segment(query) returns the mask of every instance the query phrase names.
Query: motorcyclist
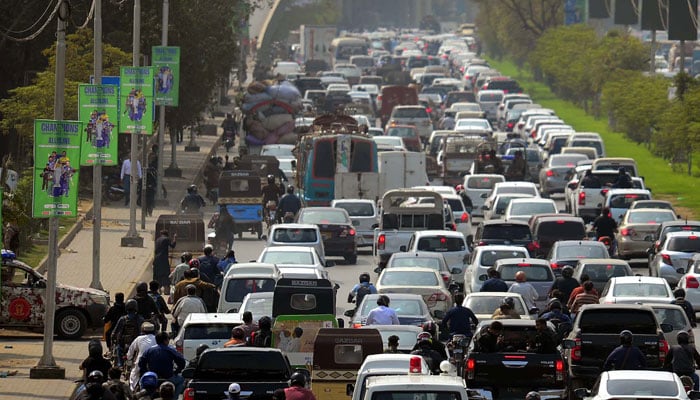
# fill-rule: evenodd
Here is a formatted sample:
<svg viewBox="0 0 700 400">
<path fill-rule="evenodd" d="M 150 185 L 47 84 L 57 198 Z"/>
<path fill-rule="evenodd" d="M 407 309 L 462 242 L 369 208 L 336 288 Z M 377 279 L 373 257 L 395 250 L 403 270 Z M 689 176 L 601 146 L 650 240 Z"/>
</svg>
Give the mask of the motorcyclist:
<svg viewBox="0 0 700 400">
<path fill-rule="evenodd" d="M 123 357 L 131 344 L 139 334 L 139 332 L 144 320 L 138 313 L 138 305 L 137 301 L 133 299 L 128 299 L 125 304 L 125 307 L 127 314 L 121 317 L 118 321 L 112 334 L 112 338 L 115 342 L 115 346 L 112 347 L 116 350 L 116 365 L 121 367 L 123 364 Z"/>
<path fill-rule="evenodd" d="M 609 207 L 602 208 L 601 214 L 595 219 L 593 223 L 593 227 L 596 233 L 596 237 L 599 239 L 603 237 L 607 237 L 612 239 L 612 245 L 610 252 L 612 256 L 616 248 L 616 242 L 614 238 L 616 233 L 618 229 L 618 224 L 611 215 Z"/>
<path fill-rule="evenodd" d="M 511 181 L 523 181 L 527 175 L 528 167 L 527 163 L 523 156 L 523 153 L 520 149 L 515 152 L 514 158 L 512 162 L 508 168 L 506 172 L 506 177 Z"/>
<path fill-rule="evenodd" d="M 135 399 L 142 400 L 155 400 L 158 395 L 157 391 L 158 387 L 158 377 L 156 373 L 152 372 L 147 372 L 139 379 L 139 384 L 140 390 L 134 395 Z"/>
<path fill-rule="evenodd" d="M 94 370 L 89 373 L 85 383 L 85 390 L 80 393 L 76 398 L 76 400 L 116 400 L 116 397 L 108 390 L 103 387 L 103 384 L 105 380 L 104 374 L 98 370 Z"/>
<path fill-rule="evenodd" d="M 206 204 L 202 196 L 197 193 L 197 189 L 196 185 L 190 185 L 187 190 L 187 195 L 183 199 L 180 204 L 180 208 L 183 213 L 192 214 L 202 214 L 201 208 L 205 206 Z"/>
<path fill-rule="evenodd" d="M 423 332 L 428 332 L 431 336 L 431 346 L 436 352 L 440 354 L 442 360 L 446 360 L 448 357 L 446 346 L 439 340 L 437 330 L 437 325 L 432 320 L 427 322 L 422 325 Z M 412 350 L 413 351 L 419 349 L 419 344 L 417 341 Z"/>
<path fill-rule="evenodd" d="M 209 160 L 205 165 L 203 173 L 205 179 L 206 193 L 207 198 L 216 204 L 218 198 L 219 186 L 219 179 L 222 169 L 222 165 L 221 158 L 216 156 L 211 156 Z"/>
<path fill-rule="evenodd" d="M 262 203 L 264 210 L 266 218 L 269 218 L 270 207 L 274 206 L 275 208 L 279 203 L 279 195 L 280 193 L 279 188 L 276 184 L 274 175 L 267 175 L 267 184 L 262 189 L 263 196 Z"/>
<path fill-rule="evenodd" d="M 645 355 L 638 347 L 633 345 L 633 335 L 631 331 L 627 330 L 620 331 L 620 346 L 614 349 L 607 358 L 603 367 L 603 371 L 608 371 L 613 369 L 618 370 L 637 370 L 646 369 L 647 365 Z"/>
<path fill-rule="evenodd" d="M 129 347 L 127 354 L 127 360 L 132 363 L 133 367 L 131 371 L 129 379 L 130 388 L 133 392 L 136 388 L 140 375 L 138 364 L 140 358 L 148 348 L 156 345 L 155 334 L 155 326 L 149 322 L 144 322 L 141 327 L 141 335 L 136 338 Z"/>
<path fill-rule="evenodd" d="M 370 282 L 370 276 L 368 272 L 363 272 L 359 277 L 359 283 L 354 286 L 351 291 L 348 295 L 348 303 L 356 302 L 356 307 L 359 306 L 363 299 L 367 294 L 376 294 L 377 290 L 375 286 Z"/>
<path fill-rule="evenodd" d="M 503 165 L 501 160 L 497 155 L 496 150 L 492 149 L 489 152 L 489 163 L 493 166 L 494 170 L 494 173 L 499 174 L 503 174 Z"/>
<path fill-rule="evenodd" d="M 175 386 L 175 399 L 183 392 L 184 386 L 184 378 L 178 374 L 185 368 L 186 362 L 183 356 L 174 349 L 168 346 L 170 338 L 168 332 L 159 332 L 156 336 L 156 345 L 146 350 L 139 360 L 138 365 L 141 373 L 152 372 L 156 373 L 158 377 L 172 382 Z M 176 368 L 172 369 L 175 363 Z"/>
<path fill-rule="evenodd" d="M 472 310 L 462 305 L 464 298 L 464 294 L 460 293 L 456 293 L 454 296 L 455 305 L 447 311 L 442 321 L 441 330 L 449 332 L 451 336 L 458 334 L 464 335 L 470 337 L 472 336 L 471 324 L 478 325 L 478 320 Z"/>
<path fill-rule="evenodd" d="M 440 354 L 433 349 L 431 344 L 432 340 L 431 335 L 427 332 L 422 332 L 417 335 L 417 341 L 418 349 L 411 352 L 411 354 L 416 355 L 422 356 L 428 365 L 430 369 L 433 374 L 439 374 L 440 370 L 439 366 L 441 361 L 443 360 Z"/>
<path fill-rule="evenodd" d="M 561 273 L 561 277 L 556 278 L 551 287 L 549 293 L 557 289 L 562 292 L 563 298 L 568 301 L 573 290 L 580 286 L 580 282 L 573 277 L 574 272 L 573 267 L 566 265 L 568 266 L 563 267 Z"/>
<path fill-rule="evenodd" d="M 688 333 L 684 331 L 677 332 L 677 340 L 678 344 L 671 346 L 664 363 L 664 368 L 675 373 L 679 376 L 689 376 L 693 379 L 694 385 L 694 390 L 698 390 L 699 378 L 696 372 L 696 366 L 700 364 L 700 355 L 693 344 L 688 343 L 690 338 Z"/>
<path fill-rule="evenodd" d="M 294 193 L 294 187 L 290 185 L 286 189 L 287 194 L 282 197 L 279 202 L 279 211 L 277 214 L 278 220 L 282 221 L 286 219 L 288 214 L 291 214 L 292 219 L 302 207 L 301 201 L 298 196 Z M 284 221 L 287 222 L 293 222 L 291 221 Z"/>
<path fill-rule="evenodd" d="M 136 287 L 136 293 L 133 298 L 138 304 L 138 314 L 145 320 L 152 322 L 155 326 L 157 331 L 160 329 L 160 324 L 157 318 L 159 311 L 158 307 L 154 299 L 148 293 L 148 284 L 145 282 L 139 282 Z"/>
<path fill-rule="evenodd" d="M 223 139 L 225 147 L 228 153 L 235 144 L 235 138 L 238 132 L 238 124 L 230 113 L 227 113 L 225 119 L 220 126 L 223 128 Z"/>
<path fill-rule="evenodd" d="M 316 400 L 316 398 L 312 391 L 306 388 L 306 378 L 304 374 L 300 372 L 294 372 L 290 378 L 290 386 L 284 390 L 286 400 Z"/>
</svg>

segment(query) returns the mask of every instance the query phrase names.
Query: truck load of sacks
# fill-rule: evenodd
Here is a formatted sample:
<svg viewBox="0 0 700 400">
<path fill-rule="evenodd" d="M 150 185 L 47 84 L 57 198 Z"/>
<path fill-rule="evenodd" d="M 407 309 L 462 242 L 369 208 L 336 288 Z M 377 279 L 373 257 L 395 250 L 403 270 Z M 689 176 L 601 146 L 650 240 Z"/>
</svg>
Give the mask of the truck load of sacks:
<svg viewBox="0 0 700 400">
<path fill-rule="evenodd" d="M 244 128 L 247 133 L 246 140 L 249 145 L 280 144 L 295 144 L 298 138 L 294 130 L 294 115 L 302 109 L 301 95 L 298 89 L 288 81 L 277 82 L 272 81 L 254 82 L 249 85 L 245 94 L 241 108 L 248 116 L 244 121 Z"/>
</svg>

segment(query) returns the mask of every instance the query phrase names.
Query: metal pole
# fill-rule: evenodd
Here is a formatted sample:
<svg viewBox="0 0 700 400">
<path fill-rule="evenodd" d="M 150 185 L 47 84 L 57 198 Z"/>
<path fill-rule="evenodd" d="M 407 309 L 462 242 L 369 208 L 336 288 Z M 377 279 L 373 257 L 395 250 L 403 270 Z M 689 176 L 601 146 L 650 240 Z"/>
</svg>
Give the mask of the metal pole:
<svg viewBox="0 0 700 400">
<path fill-rule="evenodd" d="M 122 246 L 136 246 L 141 247 L 143 242 L 136 229 L 136 203 L 137 193 L 138 171 L 137 166 L 139 162 L 137 157 L 139 134 L 136 132 L 130 135 L 131 142 L 130 145 L 130 162 L 131 166 L 130 175 L 130 191 L 129 196 L 130 210 L 129 229 L 126 236 L 122 241 Z M 134 0 L 133 33 L 133 38 L 132 63 L 134 67 L 139 67 L 140 47 L 140 0 Z"/>
<path fill-rule="evenodd" d="M 102 160 L 100 157 L 94 165 L 93 170 L 93 238 L 92 261 L 92 281 L 89 287 L 102 290 L 104 290 L 100 280 L 100 251 L 101 245 L 102 181 Z M 94 75 L 96 84 L 101 85 L 102 75 L 102 21 L 101 17 L 102 5 L 102 0 L 95 0 L 94 19 Z"/>
<path fill-rule="evenodd" d="M 655 63 L 656 41 L 656 30 L 652 30 L 651 33 L 651 48 L 650 69 L 650 75 L 655 75 Z"/>
<path fill-rule="evenodd" d="M 685 40 L 681 40 L 680 43 L 680 53 L 679 72 L 685 72 Z"/>
<path fill-rule="evenodd" d="M 167 200 L 164 199 L 161 189 L 164 170 L 163 169 L 164 138 L 165 132 L 165 105 L 160 105 L 159 120 L 158 156 L 157 169 L 156 192 L 156 199 L 160 202 L 164 202 L 167 206 Z M 163 0 L 162 34 L 162 46 L 168 46 L 169 0 Z"/>
<path fill-rule="evenodd" d="M 36 367 L 30 371 L 30 378 L 42 378 L 65 379 L 65 369 L 57 366 L 53 354 L 53 343 L 56 301 L 56 282 L 58 251 L 58 232 L 59 228 L 58 217 L 52 215 L 49 219 L 49 240 L 46 293 L 46 307 L 44 317 L 44 330 L 43 353 Z M 60 6 L 57 31 L 55 78 L 54 120 L 63 120 L 64 116 L 65 74 L 66 32 L 66 20 L 68 16 L 67 4 L 63 2 Z"/>
</svg>

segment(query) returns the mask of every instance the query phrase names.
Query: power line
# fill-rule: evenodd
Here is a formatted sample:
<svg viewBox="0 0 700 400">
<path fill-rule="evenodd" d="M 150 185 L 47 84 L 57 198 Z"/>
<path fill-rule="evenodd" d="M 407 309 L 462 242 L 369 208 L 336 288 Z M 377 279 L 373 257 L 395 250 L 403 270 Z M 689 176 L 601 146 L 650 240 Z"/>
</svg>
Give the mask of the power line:
<svg viewBox="0 0 700 400">
<path fill-rule="evenodd" d="M 88 14 L 83 24 L 76 28 L 80 30 L 86 28 L 88 24 L 93 17 L 95 6 L 95 0 L 92 0 L 92 3 Z"/>
<path fill-rule="evenodd" d="M 62 3 L 62 0 L 59 0 L 56 5 L 54 9 L 49 17 L 39 29 L 38 31 L 26 37 L 22 38 L 17 38 L 9 35 L 4 32 L 0 32 L 1 35 L 12 41 L 17 42 L 25 42 L 33 40 L 41 34 L 52 20 L 53 20 L 57 13 Z"/>
<path fill-rule="evenodd" d="M 46 8 L 42 13 L 40 17 L 30 26 L 22 30 L 17 31 L 10 29 L 12 28 L 6 28 L 8 29 L 2 28 L 2 29 L 5 33 L 20 34 L 21 34 L 30 30 L 34 28 L 44 17 L 49 10 L 50 10 L 52 1 L 49 1 Z"/>
</svg>

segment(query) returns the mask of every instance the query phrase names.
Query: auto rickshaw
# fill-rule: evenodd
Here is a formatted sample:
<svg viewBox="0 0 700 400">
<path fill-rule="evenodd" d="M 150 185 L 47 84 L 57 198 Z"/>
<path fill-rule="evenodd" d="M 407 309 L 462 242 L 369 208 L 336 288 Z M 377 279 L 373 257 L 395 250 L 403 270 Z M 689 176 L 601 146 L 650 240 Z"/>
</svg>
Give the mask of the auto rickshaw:
<svg viewBox="0 0 700 400">
<path fill-rule="evenodd" d="M 263 219 L 262 192 L 260 178 L 256 171 L 246 170 L 228 170 L 222 172 L 219 181 L 219 196 L 218 203 L 220 207 L 225 207 L 234 220 L 235 229 L 234 234 L 237 234 L 239 239 L 242 238 L 243 232 L 250 232 L 257 235 L 258 239 L 262 239 L 263 229 L 262 223 Z"/>
</svg>

